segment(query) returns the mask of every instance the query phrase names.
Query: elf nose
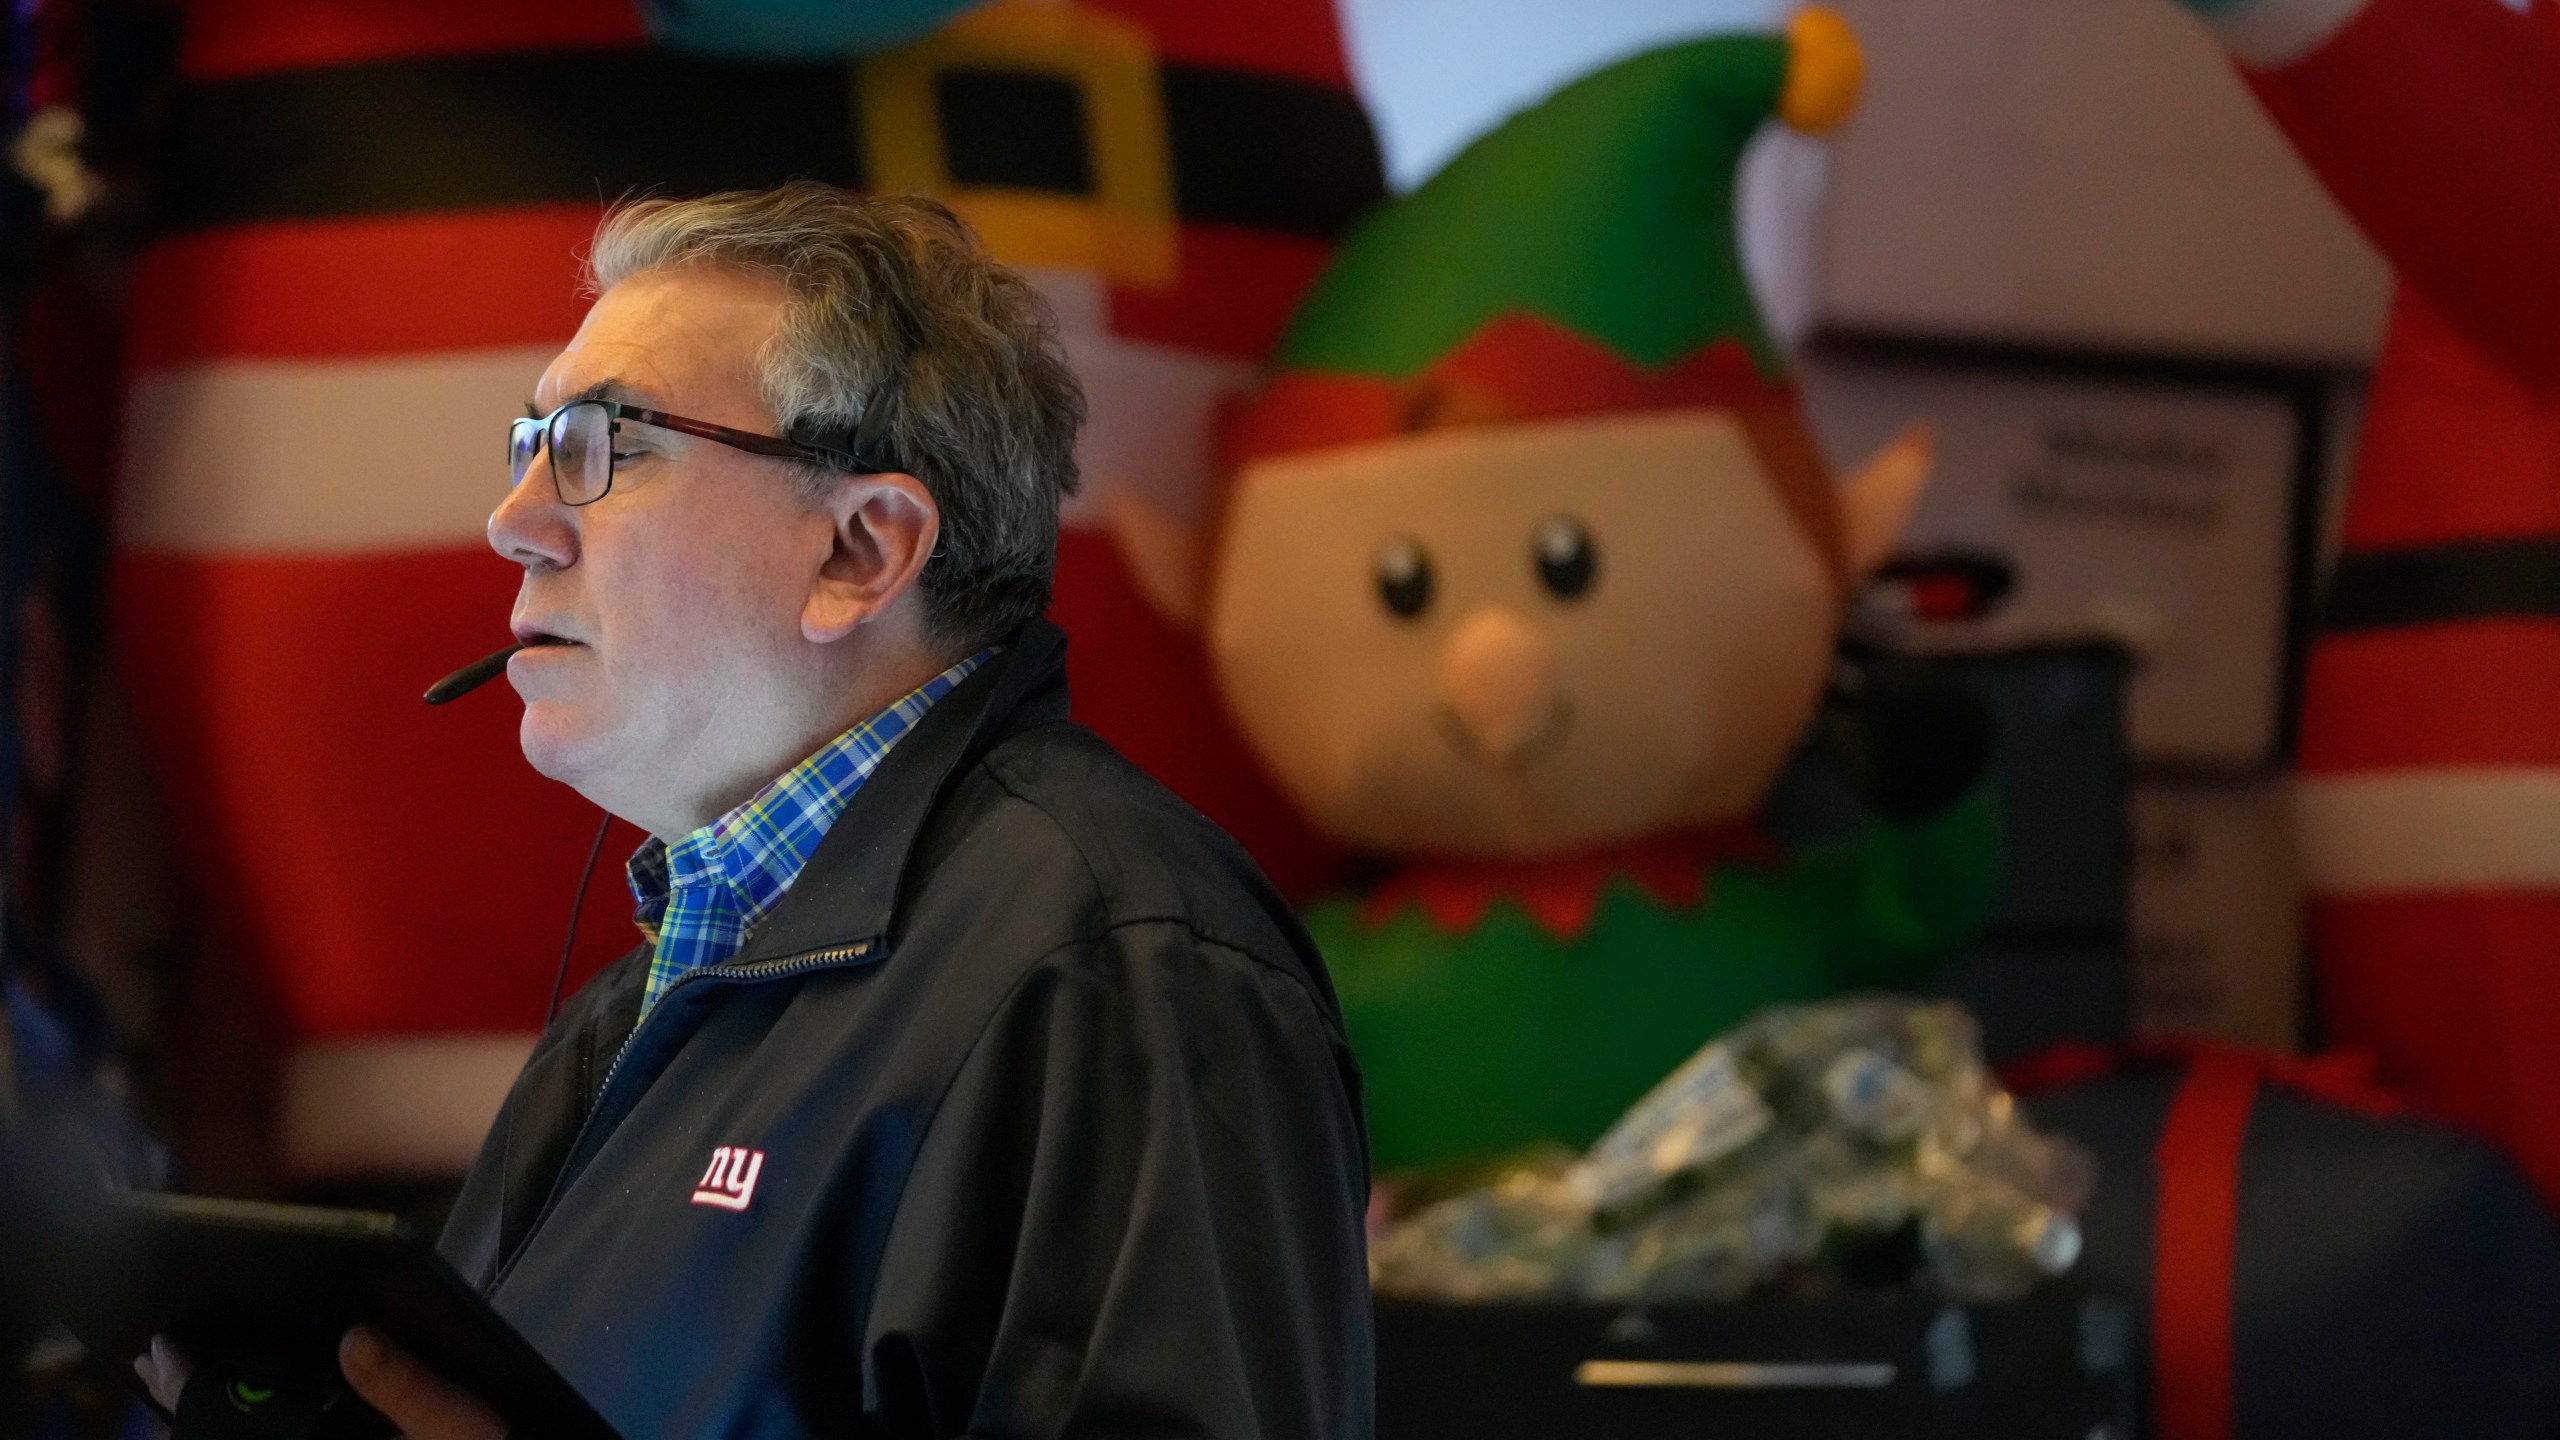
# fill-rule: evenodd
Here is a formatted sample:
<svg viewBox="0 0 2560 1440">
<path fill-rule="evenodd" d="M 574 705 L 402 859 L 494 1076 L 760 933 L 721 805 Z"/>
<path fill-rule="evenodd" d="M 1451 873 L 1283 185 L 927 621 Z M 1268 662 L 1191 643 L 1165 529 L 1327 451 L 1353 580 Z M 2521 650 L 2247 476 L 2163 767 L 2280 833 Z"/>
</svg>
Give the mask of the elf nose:
<svg viewBox="0 0 2560 1440">
<path fill-rule="evenodd" d="M 1512 760 L 1548 728 L 1557 706 L 1553 649 L 1543 629 L 1506 605 L 1486 605 L 1464 615 L 1442 645 L 1436 670 L 1441 699 L 1480 755 L 1498 762 Z"/>
</svg>

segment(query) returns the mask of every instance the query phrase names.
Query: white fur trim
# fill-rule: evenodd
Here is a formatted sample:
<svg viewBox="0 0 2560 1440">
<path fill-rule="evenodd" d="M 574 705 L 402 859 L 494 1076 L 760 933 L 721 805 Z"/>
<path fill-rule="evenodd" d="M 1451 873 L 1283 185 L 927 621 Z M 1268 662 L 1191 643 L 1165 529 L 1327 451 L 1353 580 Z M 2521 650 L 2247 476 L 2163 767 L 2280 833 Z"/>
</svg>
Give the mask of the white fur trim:
<svg viewBox="0 0 2560 1440">
<path fill-rule="evenodd" d="M 488 516 L 508 490 L 503 433 L 556 351 L 546 346 L 399 356 L 317 360 L 219 360 L 148 373 L 135 380 L 128 399 L 119 516 L 120 540 L 137 551 L 207 555 L 335 553 L 482 545 Z"/>
<path fill-rule="evenodd" d="M 2560 769 L 2486 767 L 2429 769 L 2305 776 L 2299 781 L 2297 805 L 2305 879 L 2313 894 L 2350 895 L 2560 887 Z"/>
</svg>

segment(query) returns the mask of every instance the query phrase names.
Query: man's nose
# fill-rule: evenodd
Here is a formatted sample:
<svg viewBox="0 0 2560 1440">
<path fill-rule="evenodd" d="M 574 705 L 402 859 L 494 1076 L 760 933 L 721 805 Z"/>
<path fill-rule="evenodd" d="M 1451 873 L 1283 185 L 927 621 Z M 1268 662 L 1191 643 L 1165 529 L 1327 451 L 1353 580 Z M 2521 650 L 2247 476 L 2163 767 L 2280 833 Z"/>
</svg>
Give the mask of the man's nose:
<svg viewBox="0 0 2560 1440">
<path fill-rule="evenodd" d="M 527 568 L 563 568 L 576 562 L 579 539 L 571 508 L 560 502 L 550 468 L 550 454 L 546 445 L 488 518 L 486 530 L 491 547 L 502 556 Z"/>
<path fill-rule="evenodd" d="M 1436 671 L 1441 698 L 1486 759 L 1510 762 L 1548 727 L 1557 703 L 1552 644 L 1541 627 L 1512 608 L 1498 604 L 1482 606 L 1461 618 L 1442 644 Z"/>
</svg>

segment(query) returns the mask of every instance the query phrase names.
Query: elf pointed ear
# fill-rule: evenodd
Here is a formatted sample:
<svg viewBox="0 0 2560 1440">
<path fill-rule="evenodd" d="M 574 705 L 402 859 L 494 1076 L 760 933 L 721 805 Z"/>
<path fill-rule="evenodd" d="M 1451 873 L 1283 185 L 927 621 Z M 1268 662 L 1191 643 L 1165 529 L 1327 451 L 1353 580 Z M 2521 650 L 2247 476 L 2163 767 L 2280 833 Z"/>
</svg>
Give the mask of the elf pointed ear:
<svg viewBox="0 0 2560 1440">
<path fill-rule="evenodd" d="M 1873 456 L 1843 487 L 1841 500 L 1845 523 L 1846 556 L 1853 581 L 1862 583 L 1887 557 L 1899 541 L 1934 462 L 1935 427 L 1926 421 L 1915 423 Z"/>
<path fill-rule="evenodd" d="M 1206 537 L 1198 524 L 1168 512 L 1124 485 L 1106 489 L 1102 504 L 1116 547 L 1142 595 L 1164 620 L 1187 632 L 1196 632 L 1204 621 Z"/>
</svg>

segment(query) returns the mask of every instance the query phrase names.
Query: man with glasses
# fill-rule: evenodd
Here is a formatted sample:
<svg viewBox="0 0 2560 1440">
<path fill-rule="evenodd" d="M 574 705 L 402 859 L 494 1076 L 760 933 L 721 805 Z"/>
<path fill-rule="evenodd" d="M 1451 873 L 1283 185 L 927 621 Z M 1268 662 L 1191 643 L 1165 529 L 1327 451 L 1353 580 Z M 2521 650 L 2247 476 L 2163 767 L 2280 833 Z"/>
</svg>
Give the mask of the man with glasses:
<svg viewBox="0 0 2560 1440">
<path fill-rule="evenodd" d="M 1043 305 L 938 204 L 803 186 L 618 208 L 592 245 L 593 307 L 509 434 L 512 486 L 488 522 L 492 546 L 523 569 L 509 666 L 528 761 L 651 835 L 627 867 L 645 943 L 580 992 L 539 1042 L 487 1140 L 441 1246 L 623 1435 L 1362 1435 L 1369 1428 L 1369 1314 L 1360 1222 L 1367 1181 L 1355 1074 L 1323 967 L 1286 907 L 1233 842 L 1067 719 L 1061 636 L 1042 619 L 1082 403 Z M 415 1440 L 498 1434 L 488 1410 L 360 1329 L 341 1350 L 351 1383 Z"/>
</svg>

